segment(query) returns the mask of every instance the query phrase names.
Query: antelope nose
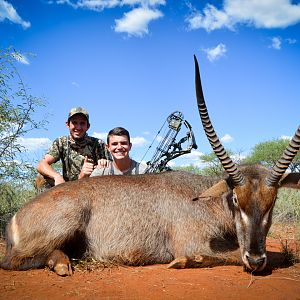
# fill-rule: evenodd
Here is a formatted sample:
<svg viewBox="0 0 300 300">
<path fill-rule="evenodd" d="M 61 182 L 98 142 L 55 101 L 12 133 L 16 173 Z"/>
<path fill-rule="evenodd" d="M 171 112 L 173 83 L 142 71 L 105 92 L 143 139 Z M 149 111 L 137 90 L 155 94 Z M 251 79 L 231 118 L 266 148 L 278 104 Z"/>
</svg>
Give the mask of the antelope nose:
<svg viewBox="0 0 300 300">
<path fill-rule="evenodd" d="M 266 259 L 265 255 L 261 256 L 256 256 L 246 255 L 246 257 L 248 261 L 249 265 L 252 269 L 253 270 L 260 270 L 261 267 L 266 263 Z"/>
</svg>

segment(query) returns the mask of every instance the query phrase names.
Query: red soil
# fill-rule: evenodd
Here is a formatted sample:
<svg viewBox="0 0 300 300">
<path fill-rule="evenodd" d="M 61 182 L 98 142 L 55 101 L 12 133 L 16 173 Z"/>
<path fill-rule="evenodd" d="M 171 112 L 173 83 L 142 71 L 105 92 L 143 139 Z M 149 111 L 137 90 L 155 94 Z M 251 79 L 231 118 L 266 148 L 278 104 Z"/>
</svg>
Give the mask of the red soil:
<svg viewBox="0 0 300 300">
<path fill-rule="evenodd" d="M 139 267 L 117 267 L 101 269 L 100 268 L 89 271 L 76 269 L 72 277 L 60 277 L 46 269 L 25 271 L 7 271 L 0 269 L 0 299 L 73 299 L 184 299 L 270 299 L 274 300 L 281 299 L 300 299 L 300 263 L 289 266 L 285 264 L 281 246 L 278 240 L 268 239 L 267 246 L 270 265 L 264 275 L 256 276 L 243 272 L 242 266 L 224 266 L 201 269 L 185 269 L 181 270 L 167 269 L 165 265 L 158 265 Z M 295 249 L 300 246 L 294 243 L 288 245 Z M 0 246 L 0 254 L 4 252 L 3 242 Z"/>
</svg>

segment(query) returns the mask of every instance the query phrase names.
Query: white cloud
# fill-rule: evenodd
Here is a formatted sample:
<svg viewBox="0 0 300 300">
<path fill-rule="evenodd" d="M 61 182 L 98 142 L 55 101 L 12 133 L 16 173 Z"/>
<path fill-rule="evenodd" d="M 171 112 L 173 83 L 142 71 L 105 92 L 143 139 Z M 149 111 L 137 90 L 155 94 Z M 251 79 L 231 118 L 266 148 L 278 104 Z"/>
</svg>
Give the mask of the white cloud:
<svg viewBox="0 0 300 300">
<path fill-rule="evenodd" d="M 29 28 L 31 26 L 30 22 L 25 21 L 20 17 L 15 9 L 11 4 L 4 0 L 0 0 L 0 22 L 5 21 L 3 20 L 7 19 L 14 23 L 19 24 L 25 29 Z"/>
<path fill-rule="evenodd" d="M 73 81 L 72 83 L 71 81 L 71 85 L 76 86 L 74 87 L 79 87 L 79 84 L 77 82 Z"/>
<path fill-rule="evenodd" d="M 225 134 L 221 139 L 222 142 L 227 143 L 234 141 L 233 140 L 233 139 L 229 134 Z"/>
<path fill-rule="evenodd" d="M 171 168 L 175 167 L 176 166 L 176 162 L 171 160 L 172 161 L 170 161 L 166 164 Z"/>
<path fill-rule="evenodd" d="M 106 132 L 99 133 L 95 132 L 92 134 L 93 137 L 103 140 L 105 143 L 107 138 L 108 133 Z"/>
<path fill-rule="evenodd" d="M 194 150 L 192 149 L 191 153 L 186 154 L 179 157 L 175 159 L 168 162 L 168 164 L 170 167 L 174 167 L 178 166 L 182 167 L 191 166 L 191 165 L 197 167 L 203 167 L 204 165 L 200 158 L 204 153 L 200 152 L 201 151 Z"/>
<path fill-rule="evenodd" d="M 106 8 L 112 8 L 117 6 L 120 5 L 120 1 L 116 0 L 78 0 L 80 1 L 75 1 L 75 3 L 70 5 L 72 5 L 76 8 L 84 8 L 97 11 L 101 11 Z M 71 1 L 64 1 L 65 3 L 70 4 L 70 2 Z"/>
<path fill-rule="evenodd" d="M 115 21 L 116 24 L 114 28 L 115 32 L 121 32 L 126 33 L 130 36 L 136 36 L 141 37 L 146 34 L 148 34 L 148 24 L 152 21 L 162 17 L 163 15 L 159 10 L 147 8 L 148 7 L 140 7 L 135 9 L 134 9 L 129 12 L 124 14 L 123 18 Z"/>
<path fill-rule="evenodd" d="M 204 155 L 204 153 L 196 150 L 191 149 L 193 150 L 189 153 L 184 155 L 183 157 L 190 160 L 199 160 L 202 155 Z"/>
<path fill-rule="evenodd" d="M 111 9 L 117 7 L 123 7 L 128 6 L 132 9 L 128 12 L 124 13 L 123 18 L 115 20 L 115 25 L 113 28 L 115 32 L 126 33 L 130 36 L 144 37 L 143 36 L 149 33 L 148 26 L 150 22 L 159 18 L 163 17 L 163 13 L 157 9 L 158 6 L 167 4 L 165 0 L 56 0 L 54 3 L 59 4 L 66 4 L 71 6 L 76 9 L 87 9 L 96 11 L 100 12 L 106 9 Z M 54 1 L 48 1 L 50 5 Z"/>
<path fill-rule="evenodd" d="M 208 31 L 210 31 L 224 27 L 232 28 L 231 20 L 230 19 L 226 12 L 221 11 L 216 9 L 213 5 L 207 4 L 205 8 L 204 9 L 204 15 L 197 11 L 194 11 L 186 20 L 186 21 L 189 25 L 189 29 L 193 30 L 194 29 L 204 28 Z"/>
<path fill-rule="evenodd" d="M 147 145 L 147 140 L 143 137 L 134 137 L 132 138 L 131 136 L 131 142 L 133 146 L 135 146 L 140 147 L 145 145 L 146 143 Z"/>
<path fill-rule="evenodd" d="M 270 47 L 277 50 L 278 50 L 282 49 L 281 48 L 282 41 L 280 37 L 275 37 L 271 38 L 272 45 L 271 43 Z"/>
<path fill-rule="evenodd" d="M 190 29 L 195 29 L 202 28 L 209 32 L 210 31 L 222 28 L 227 28 L 233 30 L 235 25 L 239 24 L 239 23 L 253 26 L 257 28 L 284 28 L 297 23 L 300 21 L 300 4 L 294 4 L 289 0 L 266 0 L 262 1 L 246 0 L 224 0 L 222 9 L 218 9 L 214 6 L 210 4 L 206 5 L 202 13 L 194 9 L 191 14 L 186 20 Z"/>
<path fill-rule="evenodd" d="M 166 1 L 164 0 L 122 0 L 118 2 L 122 3 L 120 4 L 123 5 L 135 5 L 148 6 L 152 6 L 165 5 L 166 3 Z"/>
<path fill-rule="evenodd" d="M 212 62 L 219 59 L 224 56 L 227 51 L 226 46 L 223 44 L 221 43 L 216 46 L 217 47 L 205 49 L 202 51 L 206 52 L 208 60 Z"/>
<path fill-rule="evenodd" d="M 135 6 L 152 7 L 160 5 L 165 5 L 167 1 L 163 0 L 57 0 L 55 1 L 48 1 L 49 4 L 52 4 L 54 2 L 58 4 L 66 4 L 71 6 L 74 8 L 82 8 L 97 11 L 102 11 L 102 10 L 116 7 L 127 6 Z"/>
<path fill-rule="evenodd" d="M 205 154 L 204 153 L 196 150 L 192 149 L 193 150 L 189 153 L 182 156 L 180 157 L 186 161 L 189 161 L 189 164 L 191 164 L 195 162 L 198 162 L 199 161 L 201 156 Z"/>
<path fill-rule="evenodd" d="M 274 37 L 270 38 L 271 40 L 271 45 L 269 47 L 277 50 L 281 50 L 281 49 L 284 43 L 285 44 L 292 45 L 297 43 L 297 41 L 296 39 L 286 38 L 288 39 L 283 39 L 279 36 Z"/>
<path fill-rule="evenodd" d="M 289 44 L 294 44 L 298 42 L 296 41 L 298 40 L 289 38 L 285 40 L 287 41 L 286 42 Z"/>
<path fill-rule="evenodd" d="M 281 139 L 291 140 L 292 138 L 292 136 L 289 136 L 284 135 L 280 136 L 280 140 Z"/>
<path fill-rule="evenodd" d="M 48 138 L 21 138 L 23 137 L 17 139 L 18 143 L 23 146 L 26 150 L 31 151 L 41 150 L 45 150 L 49 148 L 51 144 L 51 140 Z"/>
<path fill-rule="evenodd" d="M 11 56 L 17 61 L 22 64 L 28 65 L 30 64 L 28 59 L 24 54 L 16 53 L 17 52 L 11 54 Z"/>
</svg>

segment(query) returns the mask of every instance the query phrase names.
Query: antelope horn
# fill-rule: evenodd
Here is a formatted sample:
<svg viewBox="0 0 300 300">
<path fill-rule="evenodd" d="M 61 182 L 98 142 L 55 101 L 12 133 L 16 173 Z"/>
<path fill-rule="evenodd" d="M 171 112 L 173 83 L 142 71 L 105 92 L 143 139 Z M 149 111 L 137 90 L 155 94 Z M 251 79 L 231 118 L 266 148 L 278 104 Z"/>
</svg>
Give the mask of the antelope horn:
<svg viewBox="0 0 300 300">
<path fill-rule="evenodd" d="M 214 152 L 220 161 L 226 172 L 229 174 L 233 181 L 234 186 L 244 185 L 244 178 L 241 172 L 240 172 L 235 164 L 231 159 L 226 152 L 217 135 L 214 129 L 210 120 L 204 98 L 200 76 L 199 67 L 197 59 L 194 54 L 195 68 L 195 79 L 196 91 L 197 103 L 200 116 L 204 130 L 209 141 L 212 147 Z"/>
<path fill-rule="evenodd" d="M 282 156 L 276 163 L 273 168 L 272 167 L 271 173 L 266 179 L 266 184 L 270 186 L 276 186 L 277 184 L 297 153 L 300 147 L 300 126 L 299 126 L 291 141 L 289 143 Z"/>
</svg>

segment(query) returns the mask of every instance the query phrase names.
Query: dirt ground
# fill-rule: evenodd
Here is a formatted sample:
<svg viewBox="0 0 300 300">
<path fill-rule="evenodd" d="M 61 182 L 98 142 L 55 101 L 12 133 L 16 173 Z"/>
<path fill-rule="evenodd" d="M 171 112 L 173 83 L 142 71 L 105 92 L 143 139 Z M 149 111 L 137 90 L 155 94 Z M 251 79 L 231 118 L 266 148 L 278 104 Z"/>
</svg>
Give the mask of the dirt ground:
<svg viewBox="0 0 300 300">
<path fill-rule="evenodd" d="M 269 238 L 267 244 L 269 265 L 265 273 L 258 276 L 243 272 L 242 266 L 223 266 L 201 269 L 185 269 L 181 270 L 167 269 L 165 265 L 158 265 L 139 267 L 129 267 L 97 268 L 90 271 L 76 268 L 72 277 L 60 277 L 46 269 L 25 271 L 7 271 L 0 269 L 0 299 L 39 299 L 43 300 L 52 299 L 132 299 L 259 299 L 270 299 L 275 300 L 279 299 L 300 300 L 300 263 L 289 266 L 285 263 L 285 256 L 282 252 L 282 247 L 278 239 Z M 289 247 L 299 249 L 299 244 L 292 242 Z M 0 252 L 3 256 L 4 244 L 0 243 Z"/>
</svg>

